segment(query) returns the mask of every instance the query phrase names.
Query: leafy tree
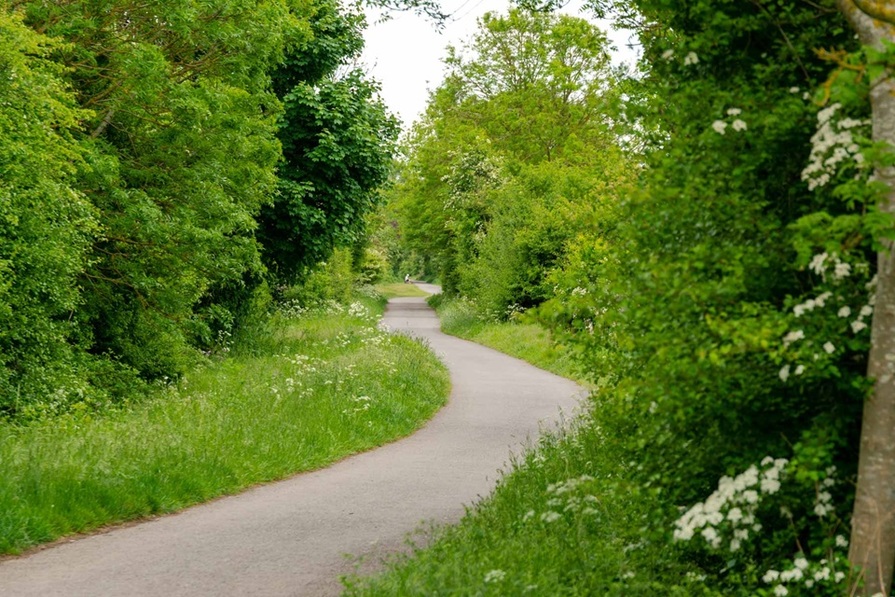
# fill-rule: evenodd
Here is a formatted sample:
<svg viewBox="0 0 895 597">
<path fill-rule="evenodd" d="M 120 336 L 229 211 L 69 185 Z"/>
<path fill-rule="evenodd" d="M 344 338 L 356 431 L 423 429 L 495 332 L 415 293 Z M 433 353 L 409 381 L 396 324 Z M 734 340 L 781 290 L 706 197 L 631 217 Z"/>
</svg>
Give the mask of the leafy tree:
<svg viewBox="0 0 895 597">
<path fill-rule="evenodd" d="M 605 35 L 586 21 L 562 15 L 534 14 L 512 9 L 507 15 L 488 14 L 481 20 L 479 31 L 462 51 L 452 49 L 446 62 L 449 73 L 443 85 L 434 92 L 425 118 L 410 137 L 409 157 L 400 172 L 396 186 L 405 242 L 418 253 L 434 258 L 445 291 L 475 298 L 483 309 L 503 318 L 509 307 L 528 308 L 541 302 L 550 294 L 544 284 L 548 272 L 557 264 L 597 195 L 637 170 L 621 156 L 611 131 L 615 124 L 607 116 L 606 108 L 616 97 L 610 83 L 616 75 L 609 69 Z"/>
<path fill-rule="evenodd" d="M 79 337 L 71 322 L 73 312 L 81 306 L 77 277 L 88 264 L 90 244 L 97 231 L 97 214 L 75 184 L 79 170 L 84 167 L 73 133 L 90 114 L 77 108 L 73 94 L 63 81 L 63 71 L 49 56 L 60 49 L 60 44 L 25 27 L 19 15 L 0 10 L 0 59 L 5 74 L 0 81 L 0 195 L 0 322 L 0 413 L 13 416 L 39 407 L 39 403 L 84 398 L 83 369 L 77 354 Z"/>
<path fill-rule="evenodd" d="M 313 39 L 291 49 L 275 76 L 275 87 L 285 106 L 278 130 L 284 156 L 279 168 L 279 185 L 273 204 L 263 209 L 259 233 L 268 267 L 282 280 L 295 281 L 328 257 L 336 247 L 352 245 L 363 236 L 366 216 L 378 203 L 378 188 L 387 178 L 398 125 L 377 96 L 378 87 L 357 69 L 339 72 L 362 48 L 362 16 L 344 11 L 337 4 L 329 2 L 321 5 L 311 21 Z"/>
</svg>

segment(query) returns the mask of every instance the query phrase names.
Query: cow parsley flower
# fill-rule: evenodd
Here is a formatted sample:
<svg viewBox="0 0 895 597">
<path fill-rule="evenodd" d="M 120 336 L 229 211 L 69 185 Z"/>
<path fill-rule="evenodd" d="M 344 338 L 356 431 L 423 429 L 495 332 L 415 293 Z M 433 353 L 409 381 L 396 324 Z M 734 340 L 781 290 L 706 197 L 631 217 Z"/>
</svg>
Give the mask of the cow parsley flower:
<svg viewBox="0 0 895 597">
<path fill-rule="evenodd" d="M 867 324 L 859 320 L 857 320 L 850 323 L 853 333 L 857 333 L 861 331 L 866 328 L 867 328 Z"/>
<path fill-rule="evenodd" d="M 727 127 L 727 123 L 721 120 L 716 120 L 711 125 L 714 130 L 719 134 L 724 135 Z"/>
<path fill-rule="evenodd" d="M 699 58 L 695 52 L 691 51 L 686 56 L 684 60 L 684 66 L 694 65 L 699 62 Z"/>
<path fill-rule="evenodd" d="M 838 317 L 843 318 L 849 317 L 851 313 L 851 309 L 847 306 L 842 306 L 837 313 Z"/>
<path fill-rule="evenodd" d="M 506 572 L 500 569 L 490 570 L 485 576 L 483 581 L 486 583 L 501 582 L 506 576 Z"/>
<path fill-rule="evenodd" d="M 827 341 L 823 346 L 824 351 L 828 353 L 828 354 L 832 354 L 836 350 L 835 346 L 831 342 Z"/>
<path fill-rule="evenodd" d="M 790 369 L 789 365 L 784 365 L 779 371 L 778 375 L 782 382 L 786 382 L 790 374 Z"/>
<path fill-rule="evenodd" d="M 731 108 L 727 110 L 727 114 L 731 116 L 736 116 L 740 114 L 741 114 L 742 110 L 738 108 Z"/>
<path fill-rule="evenodd" d="M 673 49 L 667 49 L 661 55 L 662 59 L 666 60 L 670 60 L 674 56 L 675 52 Z"/>
<path fill-rule="evenodd" d="M 740 119 L 735 119 L 732 124 L 732 128 L 736 131 L 743 131 L 747 129 L 747 125 L 744 121 Z"/>
</svg>

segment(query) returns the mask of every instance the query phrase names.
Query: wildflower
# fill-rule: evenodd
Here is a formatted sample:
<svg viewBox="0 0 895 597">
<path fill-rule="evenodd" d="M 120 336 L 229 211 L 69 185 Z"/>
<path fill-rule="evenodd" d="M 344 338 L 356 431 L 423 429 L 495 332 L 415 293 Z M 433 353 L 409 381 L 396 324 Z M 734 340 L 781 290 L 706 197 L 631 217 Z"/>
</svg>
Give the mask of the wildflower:
<svg viewBox="0 0 895 597">
<path fill-rule="evenodd" d="M 498 569 L 489 571 L 485 576 L 483 581 L 486 583 L 499 582 L 503 580 L 506 576 L 506 572 Z"/>
<path fill-rule="evenodd" d="M 837 313 L 838 317 L 843 318 L 849 317 L 851 313 L 851 309 L 847 306 L 842 306 Z"/>
<path fill-rule="evenodd" d="M 873 313 L 873 309 L 870 305 L 866 305 L 861 308 L 860 312 L 860 315 L 864 317 L 869 316 Z"/>
<path fill-rule="evenodd" d="M 719 134 L 724 135 L 727 127 L 728 126 L 726 122 L 720 120 L 716 120 L 711 125 L 714 130 Z"/>
<path fill-rule="evenodd" d="M 857 333 L 868 327 L 865 323 L 859 320 L 857 320 L 850 323 L 853 333 Z"/>
<path fill-rule="evenodd" d="M 789 89 L 790 94 L 791 93 L 794 94 L 799 92 L 800 90 L 800 88 L 796 86 L 794 86 Z"/>
<path fill-rule="evenodd" d="M 797 581 L 803 579 L 803 571 L 797 567 L 792 569 L 785 571 L 781 573 L 780 578 L 781 582 L 789 582 L 794 580 Z"/>
<path fill-rule="evenodd" d="M 784 346 L 788 346 L 790 344 L 794 342 L 805 338 L 803 330 L 796 330 L 788 333 L 784 336 L 783 341 Z"/>
<path fill-rule="evenodd" d="M 825 262 L 828 257 L 828 253 L 824 252 L 813 256 L 808 268 L 813 271 L 819 275 L 823 275 L 826 269 Z"/>
<path fill-rule="evenodd" d="M 805 367 L 801 364 L 797 366 L 795 370 L 795 375 L 802 375 L 805 369 Z"/>
<path fill-rule="evenodd" d="M 735 552 L 739 550 L 741 546 L 741 543 L 739 539 L 734 538 L 730 543 L 729 547 L 731 552 Z"/>
<path fill-rule="evenodd" d="M 790 374 L 790 369 L 789 365 L 784 365 L 780 370 L 778 374 L 781 380 L 781 381 L 786 382 Z"/>
<path fill-rule="evenodd" d="M 836 349 L 834 345 L 831 342 L 827 341 L 823 346 L 824 351 L 828 353 L 828 354 L 832 354 Z"/>
<path fill-rule="evenodd" d="M 740 114 L 741 114 L 742 110 L 738 108 L 731 108 L 727 110 L 727 114 L 731 116 L 736 116 Z"/>
<path fill-rule="evenodd" d="M 668 49 L 663 52 L 661 56 L 664 60 L 669 60 L 673 57 L 675 53 L 673 49 Z"/>
<path fill-rule="evenodd" d="M 552 523 L 562 517 L 559 513 L 553 511 L 549 511 L 542 514 L 540 518 L 543 522 Z"/>
<path fill-rule="evenodd" d="M 744 121 L 740 119 L 735 119 L 732 124 L 732 128 L 736 131 L 743 131 L 747 129 L 747 125 Z"/>
<path fill-rule="evenodd" d="M 764 493 L 773 494 L 777 492 L 780 488 L 780 484 L 779 480 L 773 479 L 763 479 L 761 483 L 761 489 Z"/>
<path fill-rule="evenodd" d="M 795 559 L 793 563 L 797 569 L 803 570 L 807 569 L 809 564 L 806 558 L 800 556 Z"/>
<path fill-rule="evenodd" d="M 778 579 L 780 573 L 777 571 L 772 569 L 768 570 L 762 578 L 763 582 L 770 584 Z"/>
<path fill-rule="evenodd" d="M 781 585 L 777 585 L 774 589 L 773 592 L 775 596 L 780 597 L 786 596 L 788 594 L 788 590 L 785 586 Z"/>
<path fill-rule="evenodd" d="M 839 280 L 849 276 L 851 272 L 851 265 L 847 263 L 843 262 L 837 262 L 835 265 L 833 275 L 834 279 Z"/>
<path fill-rule="evenodd" d="M 837 571 L 834 575 L 834 579 L 836 583 L 840 583 L 846 577 L 845 573 L 841 571 Z"/>
<path fill-rule="evenodd" d="M 694 65 L 698 63 L 699 59 L 696 53 L 691 51 L 687 55 L 684 60 L 684 66 Z"/>
<path fill-rule="evenodd" d="M 847 539 L 842 535 L 837 535 L 835 538 L 835 546 L 843 548 L 848 547 L 849 543 Z"/>
<path fill-rule="evenodd" d="M 738 508 L 734 507 L 729 511 L 727 515 L 727 519 L 734 523 L 742 519 L 743 515 L 742 516 L 742 511 Z"/>
</svg>

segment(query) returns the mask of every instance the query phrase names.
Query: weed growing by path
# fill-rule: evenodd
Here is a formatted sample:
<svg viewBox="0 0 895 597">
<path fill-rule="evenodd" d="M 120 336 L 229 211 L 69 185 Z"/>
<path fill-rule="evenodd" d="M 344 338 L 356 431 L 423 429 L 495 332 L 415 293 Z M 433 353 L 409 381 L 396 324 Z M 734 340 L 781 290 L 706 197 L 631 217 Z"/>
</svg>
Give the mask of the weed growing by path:
<svg viewBox="0 0 895 597">
<path fill-rule="evenodd" d="M 275 318 L 269 340 L 255 344 L 250 354 L 235 353 L 186 376 L 179 384 L 159 387 L 155 399 L 134 408 L 95 416 L 73 415 L 25 426 L 0 425 L 0 553 L 15 553 L 62 536 L 154 514 L 166 513 L 256 484 L 319 468 L 350 454 L 380 445 L 412 432 L 444 403 L 448 392 L 447 372 L 426 347 L 411 339 L 387 334 L 377 328 L 377 300 L 368 298 L 345 307 L 336 303 L 311 311 L 289 307 Z"/>
</svg>

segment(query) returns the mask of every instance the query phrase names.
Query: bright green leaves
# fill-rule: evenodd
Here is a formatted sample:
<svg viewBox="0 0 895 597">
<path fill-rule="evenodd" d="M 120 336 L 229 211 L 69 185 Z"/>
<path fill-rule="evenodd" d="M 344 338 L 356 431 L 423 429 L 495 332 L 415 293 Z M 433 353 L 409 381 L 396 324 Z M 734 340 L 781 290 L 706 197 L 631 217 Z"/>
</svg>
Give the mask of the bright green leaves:
<svg viewBox="0 0 895 597">
<path fill-rule="evenodd" d="M 80 302 L 77 276 L 88 263 L 88 247 L 97 229 L 97 215 L 75 185 L 77 168 L 82 167 L 72 132 L 89 113 L 78 110 L 61 77 L 63 71 L 47 58 L 60 45 L 27 29 L 15 15 L 0 12 L 0 62 L 4 75 L 0 79 L 0 226 L 0 356 L 0 415 L 15 414 L 33 401 L 57 393 L 56 400 L 64 402 L 79 391 L 76 357 L 68 344 L 74 334 L 69 318 Z"/>
<path fill-rule="evenodd" d="M 405 245 L 422 256 L 429 273 L 437 273 L 447 293 L 461 293 L 478 301 L 479 308 L 498 318 L 537 305 L 553 294 L 546 277 L 559 265 L 568 245 L 582 227 L 593 222 L 594 206 L 615 193 L 613 187 L 636 175 L 636 168 L 619 153 L 605 109 L 615 92 L 603 33 L 584 19 L 512 10 L 506 15 L 488 14 L 481 20 L 479 30 L 462 52 L 451 51 L 447 63 L 449 71 L 444 84 L 434 92 L 425 119 L 413 133 L 394 193 Z"/>
</svg>

